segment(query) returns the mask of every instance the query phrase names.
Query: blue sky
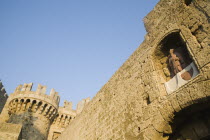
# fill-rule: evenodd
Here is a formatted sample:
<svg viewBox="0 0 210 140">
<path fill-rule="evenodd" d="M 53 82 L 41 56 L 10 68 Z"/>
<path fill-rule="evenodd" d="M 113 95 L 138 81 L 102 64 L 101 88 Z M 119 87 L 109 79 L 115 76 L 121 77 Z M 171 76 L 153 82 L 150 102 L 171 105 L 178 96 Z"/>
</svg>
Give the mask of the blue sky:
<svg viewBox="0 0 210 140">
<path fill-rule="evenodd" d="M 143 23 L 143 19 L 154 7 L 159 0 L 69 0 L 0 0 L 0 46 L 1 58 L 0 77 L 5 87 L 8 94 L 12 93 L 19 84 L 34 82 L 33 90 L 37 89 L 37 84 L 47 85 L 47 94 L 49 94 L 50 89 L 53 88 L 58 91 L 61 97 L 61 106 L 64 100 L 72 101 L 75 107 L 78 102 L 84 98 L 88 97 L 92 98 L 117 70 L 139 46 L 143 40 L 146 33 Z"/>
</svg>

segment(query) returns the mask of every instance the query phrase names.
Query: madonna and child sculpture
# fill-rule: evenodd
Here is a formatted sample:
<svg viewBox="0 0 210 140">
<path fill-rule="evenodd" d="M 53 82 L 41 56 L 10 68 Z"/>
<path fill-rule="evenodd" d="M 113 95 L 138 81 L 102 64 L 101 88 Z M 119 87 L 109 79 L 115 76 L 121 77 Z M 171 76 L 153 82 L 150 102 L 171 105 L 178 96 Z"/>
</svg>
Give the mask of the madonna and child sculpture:
<svg viewBox="0 0 210 140">
<path fill-rule="evenodd" d="M 168 58 L 169 64 L 169 66 L 171 70 L 171 77 L 173 77 L 178 73 L 180 72 L 187 66 L 185 61 L 182 56 L 177 50 L 175 53 L 174 49 L 170 49 L 170 54 Z M 190 70 L 185 72 L 181 74 L 181 77 L 185 80 L 190 80 L 192 77 L 193 71 L 192 67 Z"/>
<path fill-rule="evenodd" d="M 166 90 L 169 95 L 171 93 L 180 87 L 185 84 L 191 79 L 195 77 L 198 73 L 198 71 L 194 63 L 192 61 L 187 67 L 187 64 L 183 56 L 185 54 L 180 53 L 179 51 L 174 49 L 170 49 L 168 59 L 168 66 L 170 71 L 171 79 L 167 82 L 165 84 Z"/>
</svg>

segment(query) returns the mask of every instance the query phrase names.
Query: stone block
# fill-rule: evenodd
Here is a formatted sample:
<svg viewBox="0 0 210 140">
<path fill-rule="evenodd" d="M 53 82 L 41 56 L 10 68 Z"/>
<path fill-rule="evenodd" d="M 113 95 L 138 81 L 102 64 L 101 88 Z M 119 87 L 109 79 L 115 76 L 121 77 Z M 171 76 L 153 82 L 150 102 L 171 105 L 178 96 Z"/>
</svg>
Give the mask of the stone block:
<svg viewBox="0 0 210 140">
<path fill-rule="evenodd" d="M 147 128 L 144 132 L 144 136 L 150 140 L 167 140 L 163 138 L 163 134 L 157 131 L 151 126 Z"/>
<path fill-rule="evenodd" d="M 22 125 L 18 124 L 4 123 L 0 123 L 0 140 L 17 140 L 21 139 L 21 133 Z"/>
<path fill-rule="evenodd" d="M 192 99 L 194 103 L 195 103 L 202 99 L 206 97 L 205 92 L 205 91 L 200 90 L 203 88 L 200 86 L 203 86 L 199 83 L 194 83 L 194 84 L 188 87 L 189 88 L 189 92 L 190 96 Z"/>
<path fill-rule="evenodd" d="M 170 103 L 170 102 L 166 100 L 167 101 L 164 101 L 158 105 L 158 108 L 160 112 L 164 119 L 165 120 L 169 122 L 173 120 L 175 110 L 174 109 Z"/>
<path fill-rule="evenodd" d="M 181 108 L 178 102 L 177 98 L 175 94 L 171 94 L 168 98 L 168 100 L 171 104 L 175 111 L 178 112 L 182 109 Z"/>
<path fill-rule="evenodd" d="M 170 125 L 168 124 L 170 123 L 164 120 L 162 114 L 161 116 L 160 112 L 157 112 L 153 117 L 152 123 L 151 123 L 155 129 L 159 132 L 166 133 L 164 134 L 168 134 L 172 133 L 172 130 Z"/>
<path fill-rule="evenodd" d="M 145 140 L 164 140 L 169 138 L 169 134 L 178 132 L 172 132 L 172 127 L 176 126 L 177 116 L 190 107 L 208 101 L 210 94 L 210 78 L 209 53 L 210 55 L 209 42 L 209 15 L 207 10 L 210 5 L 206 1 L 194 1 L 190 4 L 185 4 L 186 1 L 174 0 L 161 0 L 154 9 L 145 17 L 144 21 L 147 32 L 144 42 L 102 88 L 93 99 L 92 101 L 88 98 L 78 103 L 77 110 L 72 110 L 72 102 L 65 102 L 64 107 L 57 107 L 60 100 L 57 92 L 52 88 L 49 96 L 44 94 L 46 90 L 45 86 L 39 85 L 36 92 L 31 91 L 32 83 L 17 87 L 14 94 L 11 94 L 7 104 L 1 117 L 3 121 L 7 120 L 14 123 L 23 123 L 24 138 L 30 139 L 45 139 L 48 134 L 48 140 L 56 138 L 60 140 L 102 140 L 106 139 L 121 140 L 123 139 L 134 140 L 140 139 Z M 194 62 L 198 68 L 200 73 L 196 76 L 184 83 L 174 90 L 168 95 L 164 84 L 182 70 L 185 72 L 190 70 L 184 68 L 184 61 Z M 195 125 L 187 130 L 181 129 L 185 127 L 178 128 L 183 137 L 191 136 L 198 139 L 209 134 L 208 128 L 200 123 Z M 20 137 L 21 127 L 16 128 L 15 124 L 0 124 L 0 139 L 17 139 Z M 181 54 L 169 52 L 175 48 L 184 50 Z M 18 103 L 9 104 L 13 99 L 17 99 Z M 0 81 L 0 90 L 3 87 Z M 201 9 L 196 4 L 201 5 Z M 186 56 L 186 60 L 181 58 Z M 177 82 L 172 82 L 172 86 Z M 182 123 L 186 127 L 185 122 Z M 26 127 L 31 129 L 25 129 Z"/>
<path fill-rule="evenodd" d="M 182 109 L 193 104 L 192 99 L 189 94 L 188 92 L 190 91 L 185 90 L 183 86 L 181 91 L 181 89 L 178 91 L 177 92 L 176 96 L 177 94 L 176 98 L 177 96 L 177 100 L 179 104 Z"/>
</svg>

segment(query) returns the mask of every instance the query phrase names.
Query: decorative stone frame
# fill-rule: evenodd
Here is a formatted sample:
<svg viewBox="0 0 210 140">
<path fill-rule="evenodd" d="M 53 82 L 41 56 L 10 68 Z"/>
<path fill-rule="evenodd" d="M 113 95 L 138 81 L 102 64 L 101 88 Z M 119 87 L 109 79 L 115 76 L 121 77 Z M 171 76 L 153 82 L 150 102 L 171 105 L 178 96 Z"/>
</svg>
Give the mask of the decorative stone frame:
<svg viewBox="0 0 210 140">
<path fill-rule="evenodd" d="M 182 30 L 178 28 L 176 28 L 170 30 L 161 37 L 158 41 L 156 39 L 156 46 L 153 51 L 153 63 L 155 68 L 157 79 L 160 81 L 156 81 L 160 84 L 160 92 L 165 92 L 160 94 L 163 95 L 169 94 L 173 92 L 183 85 L 187 83 L 188 83 L 189 80 L 183 80 L 182 78 L 180 79 L 181 76 L 180 75 L 185 72 L 190 70 L 193 69 L 193 73 L 191 80 L 200 73 L 198 69 L 195 61 L 197 61 L 192 57 L 195 55 L 193 55 L 191 50 L 187 41 L 183 35 Z M 181 71 L 179 75 L 177 73 L 176 78 L 170 77 L 170 72 L 168 68 L 167 61 L 168 57 L 167 54 L 167 50 L 168 52 L 170 48 L 167 48 L 167 44 L 165 47 L 164 45 L 165 41 L 166 43 L 171 41 L 169 39 L 173 37 L 174 36 L 172 35 L 176 36 L 176 39 L 179 39 L 177 43 L 181 43 L 181 47 L 182 46 L 185 53 L 187 53 L 186 57 L 188 60 L 187 67 L 184 68 L 183 71 Z M 172 83 L 178 83 L 174 86 L 170 86 L 174 84 Z M 178 27 L 175 25 L 174 23 L 174 27 Z M 164 49 L 166 49 L 165 51 L 164 53 Z M 169 82 L 167 81 L 172 80 Z"/>
</svg>

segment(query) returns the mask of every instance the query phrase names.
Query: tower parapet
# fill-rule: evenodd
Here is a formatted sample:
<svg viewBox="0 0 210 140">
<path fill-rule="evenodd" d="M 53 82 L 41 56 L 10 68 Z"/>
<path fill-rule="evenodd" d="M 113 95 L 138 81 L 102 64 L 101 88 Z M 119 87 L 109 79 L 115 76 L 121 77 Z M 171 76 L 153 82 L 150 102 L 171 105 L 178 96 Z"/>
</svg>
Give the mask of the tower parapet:
<svg viewBox="0 0 210 140">
<path fill-rule="evenodd" d="M 76 109 L 77 114 L 81 113 L 84 108 L 90 101 L 90 97 L 87 98 L 82 100 L 77 104 L 77 111 Z"/>
<path fill-rule="evenodd" d="M 56 116 L 57 115 L 60 98 L 57 91 L 56 93 L 54 89 L 52 89 L 49 96 L 45 94 L 46 90 L 46 86 L 43 86 L 39 84 L 37 90 L 35 91 L 31 91 L 33 84 L 34 83 L 28 83 L 30 84 L 19 85 L 15 90 L 9 97 L 8 101 L 7 102 L 7 110 L 8 118 L 7 122 L 12 123 L 21 124 L 23 125 L 22 134 L 22 138 L 25 139 L 36 140 L 47 139 L 49 128 L 51 124 Z"/>
<path fill-rule="evenodd" d="M 87 98 L 82 100 L 77 104 L 77 108 L 76 110 L 72 109 L 72 102 L 64 101 L 64 105 L 63 107 L 59 107 L 57 116 L 56 117 L 54 120 L 52 125 L 51 125 L 48 137 L 48 140 L 52 140 L 57 139 L 60 135 L 66 128 L 75 118 L 76 116 L 82 112 L 83 108 L 87 105 L 90 100 L 90 98 Z"/>
<path fill-rule="evenodd" d="M 1 113 L 7 100 L 8 96 L 4 87 L 1 81 L 0 82 L 0 113 Z"/>
<path fill-rule="evenodd" d="M 54 91 L 56 90 L 53 89 L 51 90 L 50 95 L 45 94 L 46 92 L 46 86 L 42 86 L 41 84 L 38 84 L 38 87 L 36 91 L 31 91 L 33 84 L 34 83 L 30 83 L 28 84 L 20 85 L 15 89 L 14 93 L 11 94 L 9 99 L 12 100 L 16 98 L 29 98 L 39 100 L 45 101 L 51 104 L 55 107 L 57 108 L 59 104 L 60 100 L 60 98 L 58 94 L 59 93 Z"/>
<path fill-rule="evenodd" d="M 48 137 L 48 140 L 53 140 L 57 138 L 65 129 L 76 116 L 77 115 L 75 110 L 72 109 L 72 102 L 69 102 L 65 100 L 64 102 L 64 106 L 63 107 L 59 107 L 57 116 L 56 117 L 54 120 L 52 125 L 51 125 Z"/>
</svg>

